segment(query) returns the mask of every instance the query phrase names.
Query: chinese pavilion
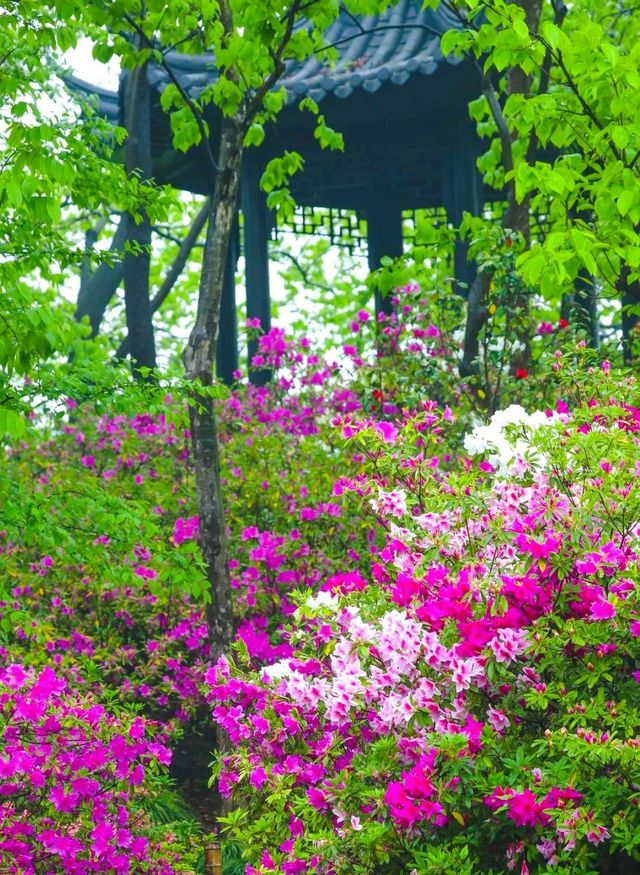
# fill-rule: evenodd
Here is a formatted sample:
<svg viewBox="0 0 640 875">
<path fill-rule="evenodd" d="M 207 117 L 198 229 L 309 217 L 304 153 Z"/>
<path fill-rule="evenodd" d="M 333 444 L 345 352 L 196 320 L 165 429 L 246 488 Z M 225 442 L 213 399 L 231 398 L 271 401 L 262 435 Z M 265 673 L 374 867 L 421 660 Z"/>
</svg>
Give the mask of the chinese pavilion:
<svg viewBox="0 0 640 875">
<path fill-rule="evenodd" d="M 292 194 L 301 208 L 328 207 L 330 217 L 350 210 L 366 221 L 369 266 L 377 269 L 383 256 L 398 257 L 403 249 L 403 211 L 426 208 L 444 208 L 448 221 L 457 226 L 465 210 L 477 214 L 483 205 L 483 185 L 475 164 L 480 145 L 468 113 L 468 102 L 480 93 L 479 75 L 471 65 L 440 53 L 441 34 L 460 25 L 452 12 L 421 9 L 422 0 L 401 0 L 381 15 L 357 18 L 344 11 L 326 33 L 327 43 L 337 48 L 338 60 L 330 66 L 317 57 L 288 64 L 280 84 L 287 92 L 288 104 L 268 130 L 262 147 L 245 152 L 241 184 L 242 240 L 236 240 L 230 253 L 220 324 L 218 371 L 221 378 L 229 381 L 238 361 L 234 273 L 240 244 L 245 257 L 247 316 L 259 318 L 266 329 L 270 323 L 268 243 L 275 225 L 258 182 L 268 159 L 294 149 L 304 155 L 304 167 L 291 181 Z M 154 176 L 158 182 L 196 193 L 210 194 L 214 187 L 202 143 L 183 154 L 173 148 L 169 117 L 160 109 L 160 95 L 171 79 L 161 65 L 148 67 L 154 106 L 151 115 Z M 170 53 L 165 57 L 172 73 L 190 96 L 196 98 L 216 74 L 212 56 Z M 307 95 L 319 103 L 329 125 L 344 135 L 344 152 L 322 150 L 313 135 L 314 119 L 309 113 L 300 112 L 296 104 Z M 117 124 L 122 117 L 119 95 L 74 79 L 73 87 L 96 96 L 100 113 Z M 463 246 L 456 245 L 454 274 L 461 283 L 470 281 L 470 269 Z M 215 109 L 210 107 L 209 127 L 215 137 L 216 126 Z M 376 307 L 383 310 L 388 303 L 377 297 Z"/>
</svg>

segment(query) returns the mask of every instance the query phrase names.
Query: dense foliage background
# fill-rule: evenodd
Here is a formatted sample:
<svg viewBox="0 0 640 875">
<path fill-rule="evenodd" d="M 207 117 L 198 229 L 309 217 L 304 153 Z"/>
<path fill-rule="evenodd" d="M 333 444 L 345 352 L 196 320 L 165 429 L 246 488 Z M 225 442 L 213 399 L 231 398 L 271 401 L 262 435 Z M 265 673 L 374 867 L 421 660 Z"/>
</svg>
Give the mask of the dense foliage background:
<svg viewBox="0 0 640 875">
<path fill-rule="evenodd" d="M 223 227 L 235 194 L 212 177 L 210 197 L 200 201 L 153 182 L 139 150 L 141 115 L 113 130 L 65 87 L 64 53 L 87 36 L 98 60 L 119 59 L 136 88 L 144 88 L 146 64 L 177 44 L 187 53 L 214 49 L 222 75 L 194 104 L 174 88 L 163 101 L 179 150 L 201 141 L 205 106 L 214 104 L 227 121 L 211 160 L 232 172 L 244 150 L 257 145 L 283 105 L 276 86 L 286 60 L 325 51 L 322 34 L 341 9 L 333 0 L 289 4 L 228 0 L 203 4 L 16 0 L 0 9 L 1 110 L 0 409 L 0 867 L 17 874 L 202 872 L 204 837 L 222 828 L 226 872 L 295 873 L 628 873 L 640 866 L 640 620 L 638 594 L 640 388 L 636 378 L 640 250 L 638 14 L 631 3 L 432 0 L 456 15 L 461 27 L 443 37 L 443 51 L 462 54 L 478 68 L 478 97 L 469 108 L 487 148 L 478 165 L 502 200 L 456 228 L 422 219 L 412 247 L 368 278 L 346 253 L 328 258 L 325 241 L 273 244 L 282 270 L 282 307 L 290 322 L 267 331 L 249 319 L 240 339 L 257 344 L 252 366 L 273 376 L 259 388 L 241 371 L 230 388 L 214 381 L 220 270 L 231 229 Z M 293 208 L 286 183 L 304 157 L 288 155 L 272 163 L 263 182 L 283 221 Z M 457 293 L 449 264 L 453 239 L 466 239 L 478 273 L 466 297 Z M 318 110 L 316 136 L 331 149 L 342 144 Z M 391 297 L 391 315 L 373 312 L 374 288 Z M 373 13 L 388 3 L 352 0 L 350 13 Z"/>
</svg>

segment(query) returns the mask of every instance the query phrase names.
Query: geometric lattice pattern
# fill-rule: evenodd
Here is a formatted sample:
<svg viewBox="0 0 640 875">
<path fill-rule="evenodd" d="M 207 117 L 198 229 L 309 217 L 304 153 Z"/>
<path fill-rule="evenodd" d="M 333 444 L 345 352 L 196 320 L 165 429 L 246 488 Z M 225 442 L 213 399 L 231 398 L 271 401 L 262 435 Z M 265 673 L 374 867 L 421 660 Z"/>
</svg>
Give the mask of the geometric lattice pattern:
<svg viewBox="0 0 640 875">
<path fill-rule="evenodd" d="M 434 207 L 425 209 L 415 209 L 403 211 L 403 234 L 405 241 L 411 245 L 429 245 L 436 236 L 440 238 L 442 229 L 448 227 L 447 211 L 442 207 Z"/>
<path fill-rule="evenodd" d="M 272 233 L 272 239 L 278 240 L 283 231 L 297 235 L 304 235 L 324 237 L 329 240 L 331 244 L 347 249 L 350 253 L 366 253 L 367 245 L 366 222 L 358 217 L 355 211 L 331 208 L 317 208 L 306 206 L 297 206 L 290 222 L 275 224 Z"/>
<path fill-rule="evenodd" d="M 277 241 L 283 233 L 292 233 L 296 235 L 318 236 L 329 240 L 331 244 L 347 249 L 350 253 L 365 254 L 367 249 L 367 222 L 351 210 L 332 208 L 318 208 L 298 205 L 290 221 L 275 223 L 272 232 L 272 239 Z M 446 211 L 442 206 L 422 209 L 403 210 L 403 236 L 406 246 L 438 247 L 439 253 L 442 257 L 442 230 L 449 228 Z M 451 229 L 450 252 L 446 256 L 453 262 L 454 233 Z"/>
</svg>

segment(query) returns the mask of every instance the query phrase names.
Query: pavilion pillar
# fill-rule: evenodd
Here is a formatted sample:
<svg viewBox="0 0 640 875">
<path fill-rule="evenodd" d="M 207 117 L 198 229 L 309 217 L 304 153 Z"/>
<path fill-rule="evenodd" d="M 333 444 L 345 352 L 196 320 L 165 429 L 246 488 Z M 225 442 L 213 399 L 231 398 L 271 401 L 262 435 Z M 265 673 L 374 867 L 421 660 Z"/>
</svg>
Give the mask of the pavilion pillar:
<svg viewBox="0 0 640 875">
<path fill-rule="evenodd" d="M 237 219 L 230 238 L 221 301 L 219 331 L 217 347 L 216 370 L 218 379 L 230 386 L 234 381 L 233 374 L 238 368 L 238 342 L 235 277 L 237 262 L 239 255 L 239 229 Z"/>
<path fill-rule="evenodd" d="M 443 158 L 442 178 L 443 184 L 442 201 L 447 213 L 448 221 L 458 230 L 465 211 L 480 216 L 484 202 L 484 194 L 482 177 L 476 165 L 476 161 L 481 151 L 481 144 L 474 127 L 469 120 L 456 126 L 450 141 L 450 146 Z M 468 244 L 456 235 L 453 270 L 457 291 L 466 296 L 475 276 L 475 266 L 468 260 Z"/>
<path fill-rule="evenodd" d="M 271 315 L 268 244 L 271 230 L 271 221 L 265 195 L 260 186 L 261 166 L 252 155 L 243 161 L 241 184 L 241 206 L 243 215 L 246 301 L 247 318 L 259 318 L 262 330 L 267 331 L 271 328 Z M 269 369 L 257 371 L 249 371 L 251 384 L 262 385 L 269 381 L 270 374 Z M 258 345 L 256 341 L 250 341 L 248 345 L 248 367 L 257 353 Z"/>
<path fill-rule="evenodd" d="M 403 253 L 403 235 L 402 210 L 394 206 L 386 204 L 382 198 L 379 203 L 369 208 L 366 213 L 367 224 L 368 260 L 369 270 L 374 271 L 381 267 L 382 257 L 400 258 Z M 375 292 L 375 306 L 376 314 L 383 312 L 389 315 L 393 308 L 390 296 L 383 296 L 380 290 L 377 286 Z"/>
</svg>

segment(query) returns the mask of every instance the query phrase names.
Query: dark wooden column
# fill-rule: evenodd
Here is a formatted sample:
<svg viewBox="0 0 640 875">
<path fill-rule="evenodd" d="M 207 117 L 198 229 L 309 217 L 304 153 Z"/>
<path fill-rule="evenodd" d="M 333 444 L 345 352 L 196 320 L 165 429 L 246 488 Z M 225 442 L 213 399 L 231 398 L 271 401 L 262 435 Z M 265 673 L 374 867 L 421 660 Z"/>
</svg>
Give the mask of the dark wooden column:
<svg viewBox="0 0 640 875">
<path fill-rule="evenodd" d="M 126 242 L 132 245 L 132 251 L 127 252 L 123 261 L 123 275 L 126 321 L 133 375 L 140 376 L 140 368 L 156 369 L 156 351 L 150 299 L 150 268 L 152 229 L 150 218 L 145 210 L 141 210 L 140 215 L 126 214 Z M 148 66 L 146 62 L 142 67 L 128 71 L 124 83 L 124 118 L 127 135 L 125 146 L 125 169 L 128 176 L 136 174 L 142 182 L 152 178 L 151 105 L 151 89 L 148 78 Z"/>
<path fill-rule="evenodd" d="M 462 220 L 464 211 L 480 216 L 484 201 L 482 177 L 476 166 L 476 161 L 482 150 L 482 145 L 470 120 L 456 125 L 449 141 L 449 147 L 443 156 L 442 169 L 442 201 L 447 213 L 448 220 L 457 230 Z M 465 296 L 475 276 L 475 267 L 468 259 L 468 247 L 466 242 L 456 238 L 454 254 L 454 275 L 458 283 L 466 284 L 457 286 L 457 290 Z"/>
<path fill-rule="evenodd" d="M 245 259 L 245 274 L 247 318 L 258 318 L 264 331 L 268 331 L 271 326 L 271 316 L 268 243 L 271 230 L 271 221 L 264 193 L 260 188 L 261 166 L 253 155 L 246 157 L 242 169 L 241 200 L 244 228 L 243 248 Z M 268 381 L 270 374 L 268 370 L 250 372 L 250 380 L 255 385 L 263 385 Z M 248 365 L 257 351 L 257 343 L 253 341 L 248 344 Z"/>
<path fill-rule="evenodd" d="M 239 229 L 237 221 L 230 240 L 221 303 L 219 334 L 217 348 L 216 368 L 218 379 L 228 385 L 234 381 L 233 372 L 238 369 L 238 339 L 235 282 L 235 276 L 239 251 Z"/>
<path fill-rule="evenodd" d="M 403 252 L 402 210 L 386 203 L 383 196 L 378 203 L 368 209 L 366 214 L 367 218 L 368 262 L 370 271 L 376 270 L 381 266 L 382 257 L 399 258 Z M 382 312 L 388 314 L 392 313 L 392 305 L 390 296 L 383 296 L 377 287 L 375 293 L 375 306 L 376 314 Z"/>
</svg>

